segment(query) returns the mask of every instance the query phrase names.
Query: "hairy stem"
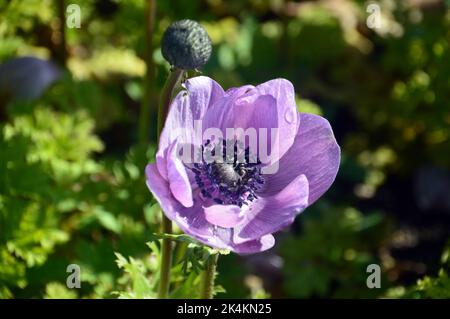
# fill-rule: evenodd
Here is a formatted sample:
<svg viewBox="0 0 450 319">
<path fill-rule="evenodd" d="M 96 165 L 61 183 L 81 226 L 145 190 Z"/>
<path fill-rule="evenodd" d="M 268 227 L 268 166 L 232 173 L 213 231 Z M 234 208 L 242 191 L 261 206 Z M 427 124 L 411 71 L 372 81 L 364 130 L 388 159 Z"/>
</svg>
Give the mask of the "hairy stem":
<svg viewBox="0 0 450 319">
<path fill-rule="evenodd" d="M 172 96 L 177 85 L 184 73 L 184 71 L 180 69 L 173 69 L 169 75 L 162 92 L 158 112 L 158 123 L 157 127 L 158 131 L 158 141 L 166 118 L 172 97 Z M 161 260 L 160 278 L 158 290 L 158 298 L 167 298 L 169 294 L 170 278 L 170 272 L 172 261 L 172 244 L 170 239 L 162 239 Z M 168 234 L 172 234 L 172 222 L 162 212 L 162 232 Z"/>
<path fill-rule="evenodd" d="M 162 299 L 167 298 L 169 294 L 170 280 L 170 272 L 172 261 L 172 242 L 168 239 L 163 239 L 162 243 L 161 254 L 161 263 L 160 278 L 158 290 L 158 298 Z M 162 232 L 168 234 L 172 233 L 172 224 L 170 220 L 163 214 L 162 225 Z"/>
<path fill-rule="evenodd" d="M 216 267 L 219 255 L 218 253 L 214 254 L 215 255 L 210 256 L 206 263 L 206 266 L 202 276 L 201 298 L 204 299 L 213 299 L 213 294 L 215 277 L 216 273 Z"/>
</svg>

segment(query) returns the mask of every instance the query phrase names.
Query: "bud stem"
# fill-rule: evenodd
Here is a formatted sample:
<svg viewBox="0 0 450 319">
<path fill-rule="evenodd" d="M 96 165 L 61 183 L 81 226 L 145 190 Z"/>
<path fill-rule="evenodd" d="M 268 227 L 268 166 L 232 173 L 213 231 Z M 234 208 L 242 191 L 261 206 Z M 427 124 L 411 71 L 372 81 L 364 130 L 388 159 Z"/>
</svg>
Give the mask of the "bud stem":
<svg viewBox="0 0 450 319">
<path fill-rule="evenodd" d="M 161 98 L 158 110 L 158 120 L 157 127 L 158 141 L 166 118 L 167 116 L 174 91 L 178 83 L 182 77 L 185 71 L 174 67 L 169 75 L 168 79 L 167 79 L 161 94 Z M 160 273 L 160 278 L 158 290 L 158 299 L 168 298 L 170 282 L 170 273 L 172 261 L 172 244 L 170 239 L 162 239 Z M 172 234 L 172 222 L 162 212 L 162 232 L 166 234 Z"/>
<path fill-rule="evenodd" d="M 214 291 L 214 284 L 216 272 L 216 267 L 219 255 L 220 254 L 216 253 L 208 258 L 204 272 L 202 275 L 202 279 L 201 296 L 202 299 L 213 299 Z"/>
<path fill-rule="evenodd" d="M 185 71 L 181 69 L 177 68 L 173 68 L 171 71 L 162 91 L 158 112 L 158 121 L 157 125 L 158 133 L 158 141 L 166 118 L 167 116 L 174 91 L 178 83 L 182 77 Z"/>
<path fill-rule="evenodd" d="M 155 104 L 152 98 L 155 93 L 154 83 L 155 79 L 155 66 L 153 60 L 153 45 L 154 29 L 156 10 L 156 0 L 148 0 L 146 11 L 146 48 L 145 52 L 146 74 L 143 83 L 144 92 L 141 103 L 141 107 L 139 117 L 139 141 L 144 147 L 148 147 L 150 128 L 150 120 L 156 113 L 156 108 L 152 108 L 151 105 Z"/>
</svg>

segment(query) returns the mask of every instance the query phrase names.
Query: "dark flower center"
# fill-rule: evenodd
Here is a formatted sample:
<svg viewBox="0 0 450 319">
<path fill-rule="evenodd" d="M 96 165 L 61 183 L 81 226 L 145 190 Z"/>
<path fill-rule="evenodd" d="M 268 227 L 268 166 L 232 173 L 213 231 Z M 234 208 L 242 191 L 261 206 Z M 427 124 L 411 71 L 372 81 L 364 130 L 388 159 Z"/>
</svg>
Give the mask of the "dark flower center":
<svg viewBox="0 0 450 319">
<path fill-rule="evenodd" d="M 201 149 L 201 163 L 195 163 L 191 169 L 195 176 L 195 180 L 201 191 L 202 197 L 210 199 L 219 204 L 227 204 L 240 206 L 245 205 L 257 198 L 256 192 L 264 185 L 264 179 L 261 173 L 261 162 L 258 157 L 251 155 L 249 147 L 245 148 L 241 144 L 236 141 L 228 140 L 221 140 L 213 146 L 208 139 Z"/>
</svg>

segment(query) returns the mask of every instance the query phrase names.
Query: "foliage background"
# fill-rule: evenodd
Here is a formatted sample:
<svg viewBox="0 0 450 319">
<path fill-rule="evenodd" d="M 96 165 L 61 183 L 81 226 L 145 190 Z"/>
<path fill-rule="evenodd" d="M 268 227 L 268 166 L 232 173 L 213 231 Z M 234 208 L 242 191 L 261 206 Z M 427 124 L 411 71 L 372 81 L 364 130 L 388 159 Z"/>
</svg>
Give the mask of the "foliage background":
<svg viewBox="0 0 450 319">
<path fill-rule="evenodd" d="M 65 5 L 61 0 L 0 0 L 0 63 L 21 56 L 33 56 L 53 61 L 60 69 L 59 79 L 47 89 L 41 89 L 42 76 L 23 62 L 24 76 L 14 69 L 0 75 L 0 298 L 150 298 L 155 296 L 159 253 L 158 208 L 145 186 L 143 171 L 155 151 L 156 100 L 169 68 L 161 55 L 159 45 L 163 30 L 175 19 L 190 18 L 201 22 L 210 34 L 214 46 L 212 58 L 201 72 L 214 78 L 226 88 L 247 83 L 257 84 L 276 77 L 284 77 L 293 82 L 297 93 L 299 111 L 323 115 L 330 120 L 343 151 L 341 168 L 335 183 L 325 197 L 304 212 L 290 229 L 278 234 L 275 248 L 265 253 L 245 257 L 229 254 L 220 257 L 217 297 L 254 298 L 280 297 L 433 298 L 450 298 L 449 258 L 450 194 L 450 2 L 441 0 L 377 1 L 382 10 L 382 28 L 372 30 L 366 26 L 367 2 L 354 0 L 291 1 L 279 0 L 219 0 L 157 1 L 156 21 L 150 47 L 146 30 L 147 0 L 73 0 L 81 9 L 81 29 L 63 29 Z M 171 297 L 197 297 L 199 277 L 203 263 L 211 252 L 182 236 L 177 236 Z M 140 108 L 147 98 L 151 105 L 149 143 L 139 143 Z M 368 289 L 366 267 L 372 263 L 380 264 L 383 275 L 381 289 Z M 81 289 L 68 289 L 66 267 L 73 262 L 81 266 Z M 38 98 L 29 98 L 33 88 L 43 92 Z M 149 65 L 144 59 L 149 51 L 153 61 Z M 152 81 L 144 83 L 146 71 Z M 144 87 L 152 94 L 146 98 Z"/>
</svg>

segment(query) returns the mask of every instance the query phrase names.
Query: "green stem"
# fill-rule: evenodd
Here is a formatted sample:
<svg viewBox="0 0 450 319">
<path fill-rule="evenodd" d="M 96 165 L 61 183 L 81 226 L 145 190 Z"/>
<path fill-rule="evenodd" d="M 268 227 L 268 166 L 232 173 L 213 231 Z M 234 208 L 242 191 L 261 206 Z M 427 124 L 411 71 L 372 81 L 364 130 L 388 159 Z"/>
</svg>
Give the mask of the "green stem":
<svg viewBox="0 0 450 319">
<path fill-rule="evenodd" d="M 172 261 L 172 242 L 168 239 L 163 239 L 162 243 L 161 254 L 161 263 L 160 278 L 158 290 L 158 298 L 163 299 L 168 298 L 169 293 L 170 281 L 170 272 Z M 162 232 L 168 234 L 172 233 L 172 224 L 170 220 L 163 214 L 162 225 Z"/>
<path fill-rule="evenodd" d="M 177 245 L 177 251 L 175 255 L 175 261 L 176 263 L 180 263 L 183 259 L 186 253 L 188 247 L 188 243 L 184 242 L 178 242 Z"/>
<path fill-rule="evenodd" d="M 175 68 L 171 71 L 163 89 L 158 110 L 158 121 L 157 128 L 158 140 L 163 127 L 174 91 L 178 83 L 184 74 L 184 70 Z M 160 278 L 158 290 L 158 298 L 167 298 L 169 294 L 170 280 L 170 272 L 172 261 L 172 244 L 170 239 L 162 239 L 161 258 L 161 263 Z M 162 212 L 162 232 L 166 234 L 172 234 L 172 222 Z"/>
<path fill-rule="evenodd" d="M 160 102 L 158 110 L 158 121 L 157 125 L 158 133 L 158 140 L 159 142 L 159 137 L 163 127 L 167 115 L 174 91 L 178 83 L 182 77 L 185 71 L 174 67 L 171 71 L 162 91 Z"/>
<path fill-rule="evenodd" d="M 202 277 L 201 298 L 204 299 L 213 299 L 213 294 L 215 277 L 216 273 L 216 267 L 219 255 L 218 253 L 214 254 L 214 255 L 210 256 L 206 263 L 206 267 L 203 273 Z"/>
<path fill-rule="evenodd" d="M 61 66 L 66 67 L 67 56 L 67 52 L 66 33 L 65 34 L 66 28 L 66 19 L 65 12 L 66 8 L 64 0 L 59 0 L 58 3 L 58 13 L 60 21 L 60 36 L 61 36 L 59 45 L 57 49 L 56 55 L 56 59 L 59 63 Z"/>
<path fill-rule="evenodd" d="M 156 0 L 148 0 L 146 16 L 146 42 L 145 57 L 146 69 L 147 69 L 143 84 L 144 92 L 141 104 L 141 108 L 139 118 L 139 142 L 143 145 L 147 145 L 149 141 L 150 125 L 150 120 L 155 111 L 151 109 L 152 97 L 154 93 L 154 87 L 155 69 L 153 61 L 153 39 L 156 9 Z"/>
</svg>

